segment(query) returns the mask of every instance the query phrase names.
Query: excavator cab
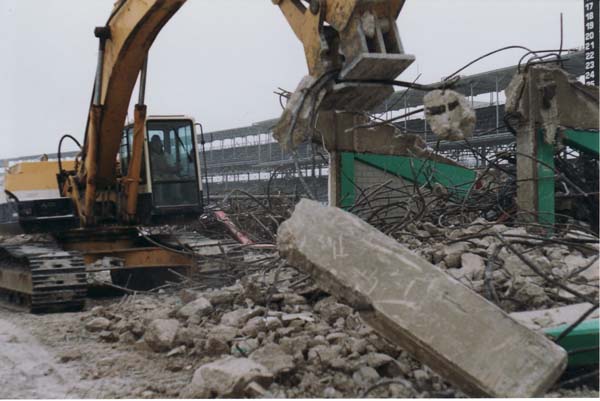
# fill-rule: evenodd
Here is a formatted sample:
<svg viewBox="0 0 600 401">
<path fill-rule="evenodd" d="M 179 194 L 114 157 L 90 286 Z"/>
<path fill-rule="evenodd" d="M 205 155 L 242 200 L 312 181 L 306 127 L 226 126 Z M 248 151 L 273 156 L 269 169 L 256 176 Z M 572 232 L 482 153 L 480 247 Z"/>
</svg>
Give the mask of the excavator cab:
<svg viewBox="0 0 600 401">
<path fill-rule="evenodd" d="M 179 215 L 201 213 L 203 204 L 202 188 L 194 119 L 183 116 L 151 116 L 147 119 L 139 202 L 141 207 L 137 210 L 150 211 L 151 215 L 157 218 L 164 217 L 175 214 Z M 129 125 L 124 128 L 120 151 L 120 160 L 121 172 L 123 176 L 127 175 L 129 165 L 131 158 L 131 151 L 133 140 L 133 125 Z"/>
</svg>

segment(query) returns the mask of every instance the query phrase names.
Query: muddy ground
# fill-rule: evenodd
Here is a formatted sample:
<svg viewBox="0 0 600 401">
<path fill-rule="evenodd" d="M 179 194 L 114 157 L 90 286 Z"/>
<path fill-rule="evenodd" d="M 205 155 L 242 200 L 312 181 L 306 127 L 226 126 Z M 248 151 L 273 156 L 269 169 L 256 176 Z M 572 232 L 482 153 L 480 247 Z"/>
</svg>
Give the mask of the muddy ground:
<svg viewBox="0 0 600 401">
<path fill-rule="evenodd" d="M 147 350 L 139 350 L 129 345 L 99 341 L 97 337 L 85 330 L 82 320 L 89 312 L 59 314 L 33 315 L 15 310 L 6 306 L 0 306 L 0 398 L 101 398 L 150 397 L 158 394 L 175 396 L 180 388 L 188 383 L 193 372 L 192 365 L 177 374 L 167 371 L 164 355 L 153 353 Z M 88 309 L 97 305 L 118 303 L 120 299 L 88 300 Z"/>
</svg>

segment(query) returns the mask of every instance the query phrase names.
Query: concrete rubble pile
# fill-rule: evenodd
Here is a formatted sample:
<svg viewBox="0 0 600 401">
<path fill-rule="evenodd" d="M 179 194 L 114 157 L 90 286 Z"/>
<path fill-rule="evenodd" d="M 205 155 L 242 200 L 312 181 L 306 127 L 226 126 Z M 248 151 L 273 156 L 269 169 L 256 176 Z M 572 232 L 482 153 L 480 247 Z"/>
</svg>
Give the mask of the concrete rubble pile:
<svg viewBox="0 0 600 401">
<path fill-rule="evenodd" d="M 168 370 L 185 376 L 187 385 L 154 389 L 152 396 L 199 398 L 226 397 L 306 398 L 311 397 L 462 397 L 475 394 L 514 395 L 518 393 L 494 393 L 487 384 L 494 382 L 495 364 L 485 364 L 491 374 L 476 392 L 449 377 L 444 370 L 409 347 L 399 345 L 368 315 L 373 305 L 360 297 L 348 300 L 345 292 L 325 285 L 319 276 L 307 270 L 281 246 L 290 242 L 285 223 L 277 234 L 273 225 L 262 227 L 276 215 L 278 223 L 291 215 L 292 209 L 252 213 L 262 230 L 259 236 L 264 242 L 273 230 L 277 235 L 281 254 L 289 264 L 269 263 L 261 269 L 249 269 L 247 274 L 231 286 L 211 289 L 189 283 L 188 288 L 174 287 L 154 295 L 138 294 L 127 296 L 120 302 L 94 308 L 82 318 L 82 330 L 101 341 L 166 358 Z M 462 283 L 500 308 L 492 313 L 488 325 L 494 329 L 496 313 L 529 311 L 582 303 L 581 299 L 532 271 L 513 251 L 522 253 L 546 274 L 558 279 L 579 294 L 596 300 L 598 295 L 598 247 L 584 233 L 570 232 L 560 237 L 561 243 L 550 243 L 522 227 L 490 223 L 484 220 L 477 220 L 468 226 L 440 227 L 430 222 L 416 222 L 395 233 L 394 238 L 414 252 L 415 260 L 424 260 L 453 281 Z M 541 395 L 548 391 L 564 367 L 566 357 L 541 335 L 508 324 L 503 330 L 517 330 L 514 347 L 518 347 L 520 340 L 532 347 L 531 356 L 546 358 L 531 371 L 543 372 L 530 382 L 524 379 L 524 395 Z M 349 249 L 340 249 L 334 238 L 328 243 L 324 235 L 321 239 L 336 257 L 342 257 Z M 270 255 L 276 261 L 276 250 L 264 251 L 259 255 L 246 249 L 245 260 L 249 262 Z M 471 346 L 459 341 L 456 346 L 465 349 L 459 364 L 472 359 Z M 434 316 L 422 315 L 423 325 L 439 325 Z M 555 322 L 537 318 L 536 328 L 546 327 Z M 375 265 L 376 255 L 366 256 L 374 261 L 363 269 L 366 275 Z M 514 373 L 524 378 L 532 376 L 530 371 Z M 561 395 L 561 389 L 554 388 L 550 395 Z M 455 296 L 453 292 L 445 292 L 449 300 Z M 467 307 L 458 301 L 456 310 Z M 308 226 L 317 229 L 320 222 Z"/>
<path fill-rule="evenodd" d="M 127 296 L 121 302 L 94 308 L 82 318 L 83 331 L 103 342 L 137 349 L 141 352 L 166 358 L 168 370 L 185 376 L 187 385 L 154 390 L 151 396 L 182 397 L 294 397 L 461 397 L 469 395 L 542 395 L 552 386 L 565 366 L 565 353 L 542 336 L 506 319 L 504 312 L 524 312 L 516 320 L 537 331 L 563 321 L 548 314 L 527 317 L 528 311 L 574 305 L 574 313 L 581 314 L 581 297 L 598 298 L 598 246 L 584 233 L 572 231 L 553 237 L 557 241 L 551 242 L 525 226 L 495 224 L 479 218 L 465 226 L 441 227 L 429 222 L 415 222 L 395 232 L 391 243 L 411 249 L 418 263 L 426 263 L 465 290 L 464 296 L 448 289 L 442 291 L 447 299 L 454 299 L 456 308 L 443 313 L 450 318 L 462 309 L 473 307 L 468 325 L 476 327 L 481 316 L 487 316 L 488 336 L 505 335 L 514 339 L 511 346 L 498 346 L 508 365 L 518 362 L 520 353 L 532 353 L 525 359 L 537 361 L 534 366 L 516 372 L 515 377 L 523 379 L 523 388 L 517 388 L 497 366 L 501 362 L 468 368 L 474 352 L 485 355 L 490 344 L 478 345 L 453 336 L 435 314 L 437 306 L 413 322 L 438 328 L 444 341 L 455 342 L 462 356 L 451 356 L 461 374 L 453 376 L 434 359 L 415 352 L 414 346 L 400 345 L 372 316 L 373 300 L 350 296 L 309 269 L 290 250 L 294 229 L 323 230 L 336 219 L 321 217 L 318 222 L 310 223 L 308 216 L 321 207 L 303 200 L 296 208 L 301 224 L 293 225 L 293 217 L 276 230 L 277 225 L 293 212 L 288 203 L 279 208 L 231 213 L 235 222 L 244 221 L 262 231 L 248 235 L 266 242 L 272 230 L 287 264 L 277 260 L 277 250 L 269 248 L 260 251 L 244 250 L 244 260 L 249 266 L 246 274 L 233 285 L 209 289 L 193 282 L 159 291 L 158 295 L 136 294 Z M 339 236 L 330 238 L 321 230 L 309 253 L 320 254 L 315 244 L 323 242 L 333 257 L 329 265 L 355 251 L 343 247 L 341 238 L 356 228 L 359 220 L 353 217 L 351 222 L 344 222 Z M 385 247 L 377 246 L 378 252 L 364 255 L 369 264 L 361 267 L 364 275 L 369 275 L 386 252 Z M 541 276 L 523 262 L 523 255 L 548 277 Z M 417 340 L 418 346 L 437 346 L 432 338 Z M 421 295 L 415 308 L 423 307 L 431 296 Z M 506 379 L 497 392 L 494 386 L 498 374 Z M 429 277 L 427 287 L 439 286 L 440 278 Z M 547 278 L 557 279 L 578 296 L 556 285 Z M 481 378 L 465 379 L 478 369 L 485 373 Z M 252 261 L 266 258 L 271 262 L 253 267 Z M 407 337 L 418 336 L 419 327 L 411 327 Z M 356 250 L 365 245 L 374 245 L 369 240 L 356 242 Z M 475 292 L 491 301 L 474 301 Z M 484 313 L 477 313 L 479 307 L 492 308 Z M 550 394 L 561 395 L 563 390 L 555 388 Z M 446 351 L 437 349 L 442 360 Z M 401 272 L 403 263 L 393 267 Z M 395 284 L 403 286 L 400 275 Z"/>
<path fill-rule="evenodd" d="M 494 224 L 479 218 L 466 228 L 441 229 L 430 223 L 410 224 L 395 238 L 417 254 L 446 272 L 473 290 L 498 304 L 506 312 L 541 309 L 567 305 L 585 301 L 544 278 L 529 267 L 523 260 L 523 256 L 546 274 L 590 299 L 598 299 L 599 285 L 598 240 L 591 235 L 580 232 L 570 233 L 554 242 L 548 242 L 548 238 L 528 232 L 525 227 L 511 227 L 501 224 Z M 518 253 L 513 252 L 506 244 L 514 242 L 511 247 Z"/>
<path fill-rule="evenodd" d="M 553 230 L 540 224 L 520 221 L 518 214 L 512 215 L 502 210 L 512 208 L 512 204 L 499 205 L 497 198 L 501 196 L 491 191 L 474 192 L 460 202 L 435 194 L 436 188 L 420 188 L 416 194 L 407 190 L 388 189 L 382 186 L 357 199 L 351 211 L 378 229 L 412 250 L 419 256 L 443 270 L 508 312 L 543 309 L 585 302 L 596 303 L 598 298 L 599 244 L 598 235 L 582 222 L 573 220 L 566 223 L 557 224 Z M 390 200 L 380 201 L 383 196 L 388 196 Z"/>
<path fill-rule="evenodd" d="M 316 288 L 307 277 L 289 267 L 249 276 L 232 286 L 210 291 L 183 290 L 179 294 L 141 295 L 129 296 L 120 303 L 95 307 L 82 318 L 84 329 L 98 340 L 136 348 L 150 354 L 159 354 L 168 359 L 167 369 L 189 375 L 189 385 L 183 388 L 168 388 L 160 395 L 186 398 L 225 397 L 358 397 L 369 391 L 368 396 L 411 398 L 415 397 L 458 396 L 463 394 L 449 385 L 431 370 L 379 335 L 365 323 L 356 311 Z M 393 381 L 384 387 L 377 384 Z"/>
</svg>

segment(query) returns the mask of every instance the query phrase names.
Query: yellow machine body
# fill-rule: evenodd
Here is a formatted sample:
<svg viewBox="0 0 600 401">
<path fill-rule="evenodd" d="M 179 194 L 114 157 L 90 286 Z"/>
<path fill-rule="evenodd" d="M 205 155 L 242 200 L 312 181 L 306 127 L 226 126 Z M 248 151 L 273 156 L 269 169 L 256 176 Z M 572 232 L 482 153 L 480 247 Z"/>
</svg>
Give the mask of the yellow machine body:
<svg viewBox="0 0 600 401">
<path fill-rule="evenodd" d="M 25 162 L 17 164 L 7 169 L 5 180 L 5 189 L 15 196 L 18 200 L 29 200 L 53 198 L 57 198 L 60 196 L 57 181 L 57 175 L 59 172 L 59 163 L 56 161 L 40 161 L 38 162 Z M 62 167 L 68 169 L 75 169 L 75 161 L 62 161 Z"/>
</svg>

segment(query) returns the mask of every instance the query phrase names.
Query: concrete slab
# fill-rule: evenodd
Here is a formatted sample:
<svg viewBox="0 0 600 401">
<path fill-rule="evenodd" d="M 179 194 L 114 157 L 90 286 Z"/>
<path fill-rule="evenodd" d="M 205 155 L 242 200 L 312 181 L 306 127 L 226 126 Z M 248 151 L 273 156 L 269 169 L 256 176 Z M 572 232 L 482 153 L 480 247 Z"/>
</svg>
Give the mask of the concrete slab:
<svg viewBox="0 0 600 401">
<path fill-rule="evenodd" d="M 589 303 L 582 303 L 561 307 L 542 310 L 523 312 L 515 312 L 510 314 L 511 317 L 532 330 L 541 331 L 547 328 L 555 327 L 567 324 L 573 324 L 586 312 L 593 306 Z M 600 311 L 596 310 L 585 320 L 598 319 L 600 316 Z"/>
<path fill-rule="evenodd" d="M 381 334 L 413 355 L 470 396 L 503 397 L 529 397 L 542 395 L 555 381 L 564 370 L 567 360 L 566 352 L 542 335 L 534 332 L 518 323 L 492 304 L 392 239 L 356 217 L 340 209 L 322 206 L 316 202 L 304 200 L 297 205 L 294 215 L 279 228 L 278 245 L 281 254 L 294 266 L 313 276 L 322 287 L 359 310 L 364 320 Z"/>
</svg>

